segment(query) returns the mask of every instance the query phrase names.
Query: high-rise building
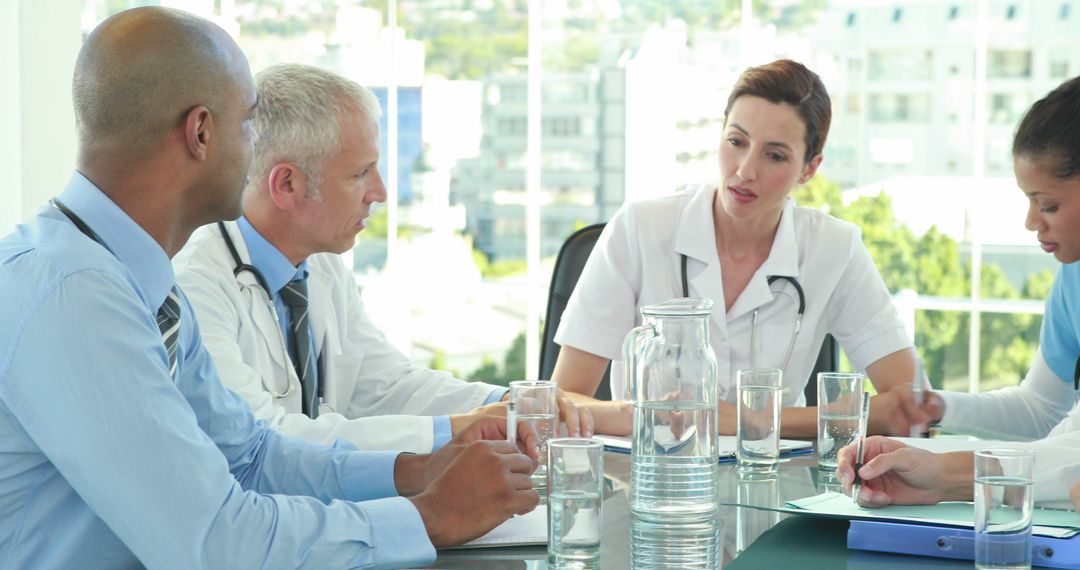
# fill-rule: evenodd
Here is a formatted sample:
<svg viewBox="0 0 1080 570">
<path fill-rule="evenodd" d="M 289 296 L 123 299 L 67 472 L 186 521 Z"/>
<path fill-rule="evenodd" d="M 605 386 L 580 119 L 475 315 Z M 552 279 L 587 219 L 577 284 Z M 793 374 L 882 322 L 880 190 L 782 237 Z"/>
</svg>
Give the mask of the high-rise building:
<svg viewBox="0 0 1080 570">
<path fill-rule="evenodd" d="M 541 256 L 555 255 L 566 236 L 581 226 L 607 220 L 624 202 L 667 194 L 685 183 L 714 179 L 726 93 L 746 58 L 742 46 L 716 34 L 701 37 L 694 48 L 688 45 L 685 26 L 675 23 L 647 30 L 637 38 L 605 38 L 600 41 L 632 47 L 617 50 L 584 71 L 543 74 L 541 108 Z M 523 259 L 525 254 L 525 158 L 527 134 L 525 74 L 496 76 L 485 81 L 480 156 L 459 162 L 452 185 L 452 200 L 467 207 L 466 230 L 473 236 L 477 248 L 493 259 Z"/>
<path fill-rule="evenodd" d="M 832 1 L 808 36 L 814 53 L 813 65 L 823 76 L 833 100 L 833 121 L 822 172 L 848 188 L 901 175 L 942 176 L 1011 176 L 1010 144 L 1012 132 L 1025 108 L 1067 78 L 1080 72 L 1080 43 L 1076 42 L 1080 21 L 1080 3 L 1075 0 L 988 0 L 985 19 L 980 23 L 976 0 L 940 1 L 914 0 L 871 2 L 860 0 Z M 977 45 L 982 24 L 986 38 L 985 139 L 980 149 L 974 149 Z M 984 172 L 975 172 L 975 157 L 984 152 Z"/>
</svg>

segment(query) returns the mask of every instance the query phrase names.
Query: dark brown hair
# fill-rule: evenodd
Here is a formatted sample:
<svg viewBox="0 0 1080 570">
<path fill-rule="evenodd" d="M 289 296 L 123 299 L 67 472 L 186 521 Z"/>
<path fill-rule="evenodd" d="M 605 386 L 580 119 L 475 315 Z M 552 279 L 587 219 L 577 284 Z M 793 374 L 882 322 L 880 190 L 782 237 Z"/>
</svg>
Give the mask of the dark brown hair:
<svg viewBox="0 0 1080 570">
<path fill-rule="evenodd" d="M 785 103 L 794 107 L 804 122 L 806 150 L 804 162 L 809 162 L 813 157 L 822 152 L 831 122 L 831 100 L 819 76 L 801 64 L 792 60 L 784 59 L 759 66 L 749 68 L 740 75 L 729 96 L 725 110 L 725 121 L 735 101 L 741 96 L 756 96 L 777 104 Z"/>
<path fill-rule="evenodd" d="M 1013 143 L 1012 151 L 1014 157 L 1024 157 L 1038 161 L 1045 160 L 1051 161 L 1051 174 L 1058 179 L 1069 179 L 1080 176 L 1080 76 L 1065 82 L 1036 103 L 1028 110 L 1017 129 Z"/>
</svg>

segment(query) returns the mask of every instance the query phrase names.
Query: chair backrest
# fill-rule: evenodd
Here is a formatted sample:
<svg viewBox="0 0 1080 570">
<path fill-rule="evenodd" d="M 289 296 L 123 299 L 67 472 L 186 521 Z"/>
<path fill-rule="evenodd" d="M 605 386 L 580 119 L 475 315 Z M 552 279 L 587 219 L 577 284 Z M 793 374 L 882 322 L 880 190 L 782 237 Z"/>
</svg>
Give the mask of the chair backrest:
<svg viewBox="0 0 1080 570">
<path fill-rule="evenodd" d="M 561 318 L 586 262 L 605 225 L 601 223 L 579 229 L 568 237 L 558 253 L 553 270 L 543 331 L 540 355 L 540 378 L 550 378 L 556 363 L 560 347 L 554 340 Z M 610 401 L 610 388 L 608 380 L 610 369 L 610 364 L 594 397 Z"/>
<path fill-rule="evenodd" d="M 817 401 L 817 375 L 821 372 L 834 372 L 839 370 L 839 354 L 840 348 L 838 342 L 831 334 L 827 334 L 824 339 L 812 372 L 804 390 L 807 406 L 815 406 Z"/>
</svg>

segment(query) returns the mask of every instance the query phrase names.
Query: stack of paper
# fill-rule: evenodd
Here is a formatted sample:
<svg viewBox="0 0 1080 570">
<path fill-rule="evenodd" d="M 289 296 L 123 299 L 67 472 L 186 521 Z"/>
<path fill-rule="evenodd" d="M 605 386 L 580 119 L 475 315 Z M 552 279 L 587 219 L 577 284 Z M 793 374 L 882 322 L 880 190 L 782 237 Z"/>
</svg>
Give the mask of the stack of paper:
<svg viewBox="0 0 1080 570">
<path fill-rule="evenodd" d="M 512 517 L 485 535 L 458 548 L 480 548 L 547 544 L 548 538 L 547 507 L 541 504 L 534 510 L 524 515 Z"/>
</svg>

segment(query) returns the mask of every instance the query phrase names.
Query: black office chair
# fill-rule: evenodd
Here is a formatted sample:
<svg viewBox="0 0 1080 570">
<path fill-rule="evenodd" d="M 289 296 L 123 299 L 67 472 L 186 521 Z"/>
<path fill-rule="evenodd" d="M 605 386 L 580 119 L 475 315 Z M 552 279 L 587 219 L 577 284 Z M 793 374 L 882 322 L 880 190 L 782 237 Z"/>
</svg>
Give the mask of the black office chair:
<svg viewBox="0 0 1080 570">
<path fill-rule="evenodd" d="M 564 311 L 586 262 L 605 224 L 599 223 L 578 230 L 569 236 L 558 253 L 553 271 L 543 332 L 540 357 L 540 378 L 551 378 L 561 346 L 554 342 L 554 337 Z M 808 406 L 816 405 L 816 379 L 818 372 L 838 371 L 839 361 L 839 346 L 833 335 L 826 335 L 813 370 L 807 383 L 804 392 Z M 609 377 L 610 363 L 595 394 L 596 399 L 611 400 Z"/>
<path fill-rule="evenodd" d="M 603 222 L 579 229 L 569 236 L 560 249 L 553 270 L 543 331 L 540 358 L 540 378 L 551 378 L 561 347 L 554 340 L 561 318 L 586 262 L 605 225 Z M 596 399 L 611 400 L 609 379 L 610 363 L 595 394 Z"/>
<path fill-rule="evenodd" d="M 824 339 L 813 369 L 804 390 L 807 406 L 815 406 L 817 401 L 817 374 L 821 372 L 834 372 L 839 370 L 839 356 L 840 348 L 838 342 L 831 334 L 827 334 Z"/>
</svg>

